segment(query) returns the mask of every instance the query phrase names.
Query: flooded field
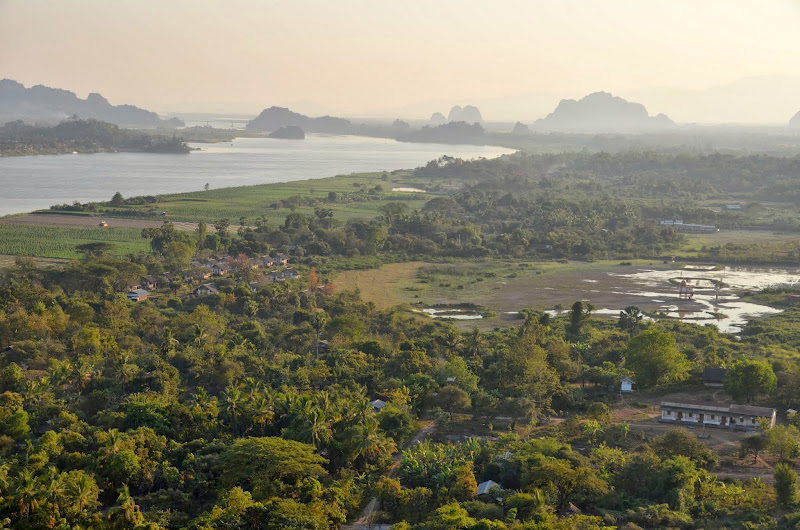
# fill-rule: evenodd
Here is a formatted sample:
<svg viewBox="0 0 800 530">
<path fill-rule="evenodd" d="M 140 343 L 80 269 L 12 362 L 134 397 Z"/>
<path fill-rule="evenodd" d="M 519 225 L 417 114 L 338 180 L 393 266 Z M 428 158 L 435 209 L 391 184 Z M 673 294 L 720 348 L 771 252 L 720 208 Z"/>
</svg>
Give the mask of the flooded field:
<svg viewBox="0 0 800 530">
<path fill-rule="evenodd" d="M 722 332 L 738 333 L 750 319 L 778 313 L 778 309 L 741 300 L 742 293 L 777 286 L 800 286 L 800 270 L 783 268 L 723 267 L 715 264 L 682 266 L 678 264 L 645 263 L 635 264 L 571 262 L 567 264 L 510 261 L 488 261 L 441 265 L 417 263 L 394 264 L 368 271 L 351 271 L 338 278 L 345 287 L 360 289 L 364 297 L 382 307 L 405 303 L 432 318 L 464 321 L 463 326 L 477 325 L 484 329 L 507 325 L 518 325 L 518 311 L 527 308 L 543 310 L 552 315 L 564 314 L 577 299 L 594 305 L 596 317 L 615 318 L 626 306 L 636 306 L 650 319 L 674 318 L 703 325 L 716 325 Z M 683 281 L 694 290 L 691 297 L 680 296 L 679 289 Z M 491 317 L 462 304 L 477 304 L 495 313 Z"/>
<path fill-rule="evenodd" d="M 658 307 L 646 309 L 649 316 L 656 319 L 660 317 L 676 318 L 682 321 L 716 325 L 723 332 L 738 333 L 750 319 L 778 313 L 780 310 L 764 305 L 740 301 L 740 294 L 744 291 L 760 290 L 767 287 L 800 285 L 800 270 L 721 267 L 710 265 L 706 266 L 688 266 L 679 271 L 644 269 L 633 272 L 618 273 L 612 272 L 606 273 L 612 279 L 624 279 L 626 284 L 630 281 L 641 286 L 642 290 L 629 289 L 611 290 L 612 293 L 626 299 L 641 299 L 645 304 L 628 304 L 648 307 L 659 303 Z M 677 286 L 684 282 L 694 290 L 690 297 L 677 295 Z M 617 316 L 622 307 L 613 309 L 604 308 L 596 313 Z"/>
</svg>

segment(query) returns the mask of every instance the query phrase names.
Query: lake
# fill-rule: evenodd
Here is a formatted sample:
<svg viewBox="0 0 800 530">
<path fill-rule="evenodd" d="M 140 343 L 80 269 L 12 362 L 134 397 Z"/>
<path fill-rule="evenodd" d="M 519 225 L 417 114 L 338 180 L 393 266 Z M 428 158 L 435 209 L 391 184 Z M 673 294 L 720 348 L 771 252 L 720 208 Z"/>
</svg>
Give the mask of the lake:
<svg viewBox="0 0 800 530">
<path fill-rule="evenodd" d="M 308 135 L 303 141 L 260 138 L 237 138 L 232 143 L 194 144 L 189 146 L 202 149 L 186 155 L 131 153 L 74 154 L 0 158 L 0 216 L 48 208 L 54 204 L 108 200 L 118 191 L 126 197 L 202 190 L 207 182 L 213 188 L 272 183 L 321 178 L 350 173 L 415 168 L 444 155 L 467 159 L 480 157 L 493 158 L 514 151 L 503 147 L 486 146 L 406 143 L 393 140 L 352 136 Z"/>
</svg>

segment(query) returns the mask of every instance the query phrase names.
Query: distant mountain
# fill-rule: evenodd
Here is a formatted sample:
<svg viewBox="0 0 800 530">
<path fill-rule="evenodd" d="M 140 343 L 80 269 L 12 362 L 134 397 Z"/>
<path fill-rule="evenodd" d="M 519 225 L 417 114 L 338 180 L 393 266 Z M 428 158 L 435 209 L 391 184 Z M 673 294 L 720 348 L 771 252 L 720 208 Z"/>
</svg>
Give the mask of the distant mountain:
<svg viewBox="0 0 800 530">
<path fill-rule="evenodd" d="M 91 93 L 85 100 L 77 97 L 74 92 L 38 85 L 28 88 L 12 79 L 1 79 L 0 84 L 0 124 L 11 121 L 20 120 L 30 123 L 39 123 L 54 124 L 72 116 L 77 116 L 84 119 L 94 119 L 123 126 L 144 127 L 165 126 L 169 127 L 184 126 L 183 122 L 175 117 L 164 121 L 155 113 L 130 105 L 111 105 L 104 97 L 97 93 Z"/>
<path fill-rule="evenodd" d="M 789 126 L 795 128 L 800 128 L 800 110 L 789 122 Z"/>
<path fill-rule="evenodd" d="M 450 110 L 447 122 L 465 122 L 470 124 L 477 123 L 482 123 L 483 120 L 480 111 L 475 106 L 468 105 L 463 108 L 457 105 Z"/>
<path fill-rule="evenodd" d="M 517 121 L 512 131 L 512 134 L 521 135 L 530 134 L 530 128 L 524 123 Z"/>
<path fill-rule="evenodd" d="M 660 130 L 674 127 L 675 123 L 664 114 L 660 114 L 654 117 L 650 117 L 645 107 L 638 103 L 630 102 L 606 92 L 595 92 L 577 101 L 573 100 L 561 100 L 556 109 L 545 118 L 537 120 L 535 124 L 537 129 L 558 130 L 576 132 L 630 132 Z"/>
<path fill-rule="evenodd" d="M 299 127 L 308 132 L 331 133 L 349 133 L 352 128 L 350 121 L 346 119 L 328 116 L 313 118 L 292 111 L 286 108 L 273 106 L 262 111 L 259 116 L 247 123 L 246 129 L 251 131 L 266 132 L 275 131 L 283 127 L 292 126 Z"/>
<path fill-rule="evenodd" d="M 420 129 L 397 137 L 398 140 L 412 142 L 424 142 L 447 143 L 453 144 L 458 143 L 470 144 L 483 142 L 484 130 L 482 126 L 478 123 L 469 124 L 462 121 L 435 126 L 425 126 Z"/>
<path fill-rule="evenodd" d="M 442 125 L 446 123 L 447 123 L 447 119 L 442 113 L 438 112 L 434 112 L 431 116 L 431 117 L 429 121 L 434 125 Z"/>
<path fill-rule="evenodd" d="M 283 139 L 300 140 L 305 139 L 305 134 L 302 128 L 297 126 L 289 125 L 280 128 L 274 131 L 269 134 L 269 138 Z"/>
</svg>

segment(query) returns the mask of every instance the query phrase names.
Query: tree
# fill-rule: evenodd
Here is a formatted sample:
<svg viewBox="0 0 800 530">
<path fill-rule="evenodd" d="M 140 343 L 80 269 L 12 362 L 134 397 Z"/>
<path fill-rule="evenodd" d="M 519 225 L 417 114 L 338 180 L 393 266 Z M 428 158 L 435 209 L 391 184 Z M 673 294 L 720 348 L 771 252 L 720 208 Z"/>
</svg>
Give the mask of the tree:
<svg viewBox="0 0 800 530">
<path fill-rule="evenodd" d="M 316 448 L 312 445 L 275 437 L 250 437 L 237 439 L 220 457 L 221 470 L 224 470 L 220 480 L 221 485 L 228 489 L 238 486 L 252 493 L 255 501 L 275 496 L 290 497 L 298 493 L 297 486 L 306 478 L 319 478 L 326 474 L 324 466 L 328 461 L 316 453 Z"/>
<path fill-rule="evenodd" d="M 764 361 L 745 359 L 735 362 L 726 375 L 723 384 L 724 391 L 732 396 L 736 400 L 744 400 L 749 404 L 760 395 L 770 393 L 777 387 L 777 378 L 770 364 Z"/>
<path fill-rule="evenodd" d="M 592 304 L 587 304 L 585 307 L 581 301 L 576 301 L 572 306 L 569 316 L 570 324 L 569 331 L 574 334 L 578 334 L 583 325 L 590 317 L 595 308 Z"/>
<path fill-rule="evenodd" d="M 765 434 L 767 438 L 768 449 L 773 455 L 777 456 L 782 460 L 790 459 L 797 455 L 798 451 L 798 438 L 800 435 L 796 426 L 791 425 L 787 426 L 781 425 L 776 425 L 768 430 Z"/>
<path fill-rule="evenodd" d="M 665 386 L 688 379 L 690 364 L 685 355 L 678 349 L 674 336 L 657 328 L 651 327 L 633 338 L 629 343 L 626 355 L 625 366 L 634 372 L 637 384 L 644 388 Z"/>
<path fill-rule="evenodd" d="M 76 246 L 76 251 L 82 254 L 87 258 L 92 257 L 97 257 L 102 256 L 116 249 L 116 245 L 106 242 L 99 241 L 95 242 L 85 243 Z"/>
<path fill-rule="evenodd" d="M 644 318 L 638 307 L 634 306 L 628 306 L 622 311 L 620 311 L 618 323 L 619 328 L 629 333 L 633 334 L 638 328 L 640 321 Z"/>
<path fill-rule="evenodd" d="M 797 493 L 798 475 L 789 464 L 781 462 L 776 465 L 773 472 L 777 501 L 783 507 L 790 507 L 796 503 L 798 497 Z"/>
<path fill-rule="evenodd" d="M 767 448 L 768 441 L 766 436 L 762 433 L 748 436 L 741 440 L 741 451 L 744 455 L 751 454 L 755 457 L 753 463 L 757 463 L 758 455 Z"/>
<path fill-rule="evenodd" d="M 113 206 L 117 207 L 122 206 L 124 199 L 121 193 L 120 192 L 116 192 L 113 196 L 110 202 L 110 205 Z"/>
</svg>

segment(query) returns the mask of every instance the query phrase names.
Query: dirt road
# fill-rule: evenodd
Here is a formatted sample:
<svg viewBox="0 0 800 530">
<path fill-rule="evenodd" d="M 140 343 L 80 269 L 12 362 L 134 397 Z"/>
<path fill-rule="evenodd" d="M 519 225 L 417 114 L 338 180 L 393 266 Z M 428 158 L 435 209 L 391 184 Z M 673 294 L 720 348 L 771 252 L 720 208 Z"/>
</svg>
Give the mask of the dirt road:
<svg viewBox="0 0 800 530">
<path fill-rule="evenodd" d="M 156 228 L 161 226 L 166 219 L 156 220 L 113 218 L 98 216 L 93 217 L 88 216 L 49 214 L 28 214 L 26 215 L 5 219 L 1 222 L 37 225 L 82 227 L 98 227 L 101 221 L 106 221 L 109 227 L 142 228 Z M 174 221 L 173 224 L 176 229 L 184 231 L 193 231 L 197 229 L 197 223 Z M 214 225 L 208 225 L 209 232 L 215 230 Z"/>
</svg>

